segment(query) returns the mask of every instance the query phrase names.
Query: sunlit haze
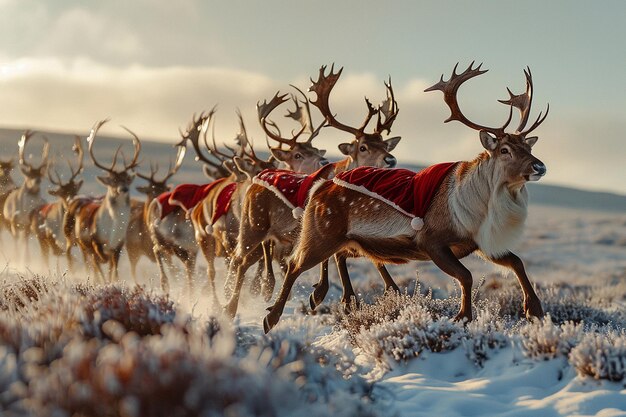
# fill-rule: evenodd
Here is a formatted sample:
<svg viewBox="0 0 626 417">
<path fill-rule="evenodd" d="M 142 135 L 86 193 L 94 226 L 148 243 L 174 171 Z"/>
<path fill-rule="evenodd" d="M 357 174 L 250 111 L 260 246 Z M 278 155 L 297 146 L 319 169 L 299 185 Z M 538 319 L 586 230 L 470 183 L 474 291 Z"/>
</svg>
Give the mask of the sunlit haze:
<svg viewBox="0 0 626 417">
<path fill-rule="evenodd" d="M 621 1 L 588 2 L 578 1 L 472 1 L 407 1 L 223 2 L 147 0 L 94 2 L 68 1 L 0 0 L 0 127 L 42 129 L 87 134 L 94 121 L 107 117 L 132 129 L 143 138 L 173 143 L 193 113 L 218 105 L 216 136 L 223 142 L 231 141 L 237 130 L 235 110 L 240 108 L 257 146 L 265 145 L 256 117 L 256 102 L 271 98 L 276 91 L 290 92 L 289 83 L 306 90 L 322 64 L 345 68 L 330 100 L 338 119 L 358 127 L 366 114 L 364 95 L 377 105 L 385 96 L 384 82 L 390 75 L 401 111 L 391 133 L 404 138 L 394 152 L 400 161 L 423 164 L 474 158 L 482 149 L 476 132 L 456 122 L 443 124 L 449 113 L 440 92 L 424 93 L 424 89 L 450 73 L 456 61 L 464 68 L 474 59 L 490 72 L 466 83 L 458 93 L 465 112 L 481 124 L 501 125 L 509 111 L 496 100 L 507 98 L 506 86 L 518 93 L 525 89 L 523 69 L 528 65 L 532 70 L 535 89 L 532 120 L 550 103 L 550 115 L 536 132 L 540 139 L 533 151 L 549 168 L 544 182 L 626 194 L 626 153 L 624 147 L 626 97 L 622 83 L 626 62 L 621 43 L 626 37 L 626 5 Z M 337 145 L 346 135 L 326 128 L 318 142 L 331 156 L 338 157 Z M 276 118 L 288 130 L 294 126 Z M 111 135 L 120 132 L 109 127 Z"/>
</svg>

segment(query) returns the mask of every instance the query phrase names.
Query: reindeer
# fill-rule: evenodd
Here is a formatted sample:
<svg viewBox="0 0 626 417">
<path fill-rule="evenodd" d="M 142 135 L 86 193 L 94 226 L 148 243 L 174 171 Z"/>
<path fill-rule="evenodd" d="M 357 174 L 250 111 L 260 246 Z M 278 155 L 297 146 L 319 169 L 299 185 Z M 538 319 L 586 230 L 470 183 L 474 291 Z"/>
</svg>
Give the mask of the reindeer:
<svg viewBox="0 0 626 417">
<path fill-rule="evenodd" d="M 178 257 L 185 266 L 188 283 L 188 289 L 190 293 L 193 285 L 193 275 L 197 258 L 198 246 L 196 242 L 194 228 L 190 219 L 188 210 L 192 207 L 185 207 L 178 202 L 174 204 L 171 200 L 172 190 L 159 195 L 149 204 L 146 223 L 153 247 L 154 255 L 160 271 L 161 287 L 166 293 L 169 289 L 169 282 L 166 271 L 165 266 L 173 267 L 172 255 Z M 196 160 L 202 161 L 204 174 L 210 178 L 222 178 L 231 174 L 223 165 L 223 161 L 220 156 L 213 155 L 215 160 L 205 156 L 200 147 L 199 138 L 201 133 L 205 133 L 204 140 L 207 145 L 206 133 L 213 119 L 216 110 L 215 106 L 209 113 L 201 113 L 199 117 L 194 116 L 185 132 L 180 132 L 182 139 L 176 146 L 185 148 L 188 140 L 196 153 Z"/>
<path fill-rule="evenodd" d="M 134 174 L 128 172 L 137 166 L 137 162 L 141 149 L 141 143 L 138 137 L 127 128 L 123 127 L 133 138 L 134 154 L 131 162 L 127 164 L 124 157 L 124 166 L 120 171 L 115 170 L 118 155 L 121 149 L 121 145 L 117 149 L 113 157 L 113 161 L 110 167 L 105 166 L 98 162 L 93 152 L 93 146 L 96 140 L 98 131 L 109 119 L 95 123 L 87 140 L 89 155 L 95 166 L 105 171 L 106 175 L 95 177 L 99 182 L 107 188 L 106 193 L 103 198 L 82 198 L 76 199 L 69 205 L 64 225 L 64 229 L 66 233 L 73 231 L 76 240 L 85 258 L 89 260 L 96 274 L 104 281 L 104 275 L 99 264 L 104 263 L 109 263 L 109 281 L 118 279 L 118 261 L 125 239 L 131 211 L 129 188 L 134 178 Z"/>
<path fill-rule="evenodd" d="M 4 216 L 3 209 L 5 202 L 10 192 L 17 188 L 15 183 L 11 175 L 14 168 L 14 159 L 10 159 L 6 161 L 0 160 L 0 232 L 5 228 L 8 230 L 10 227 L 10 223 L 6 220 Z"/>
<path fill-rule="evenodd" d="M 528 135 L 544 122 L 549 110 L 540 114 L 530 128 L 525 129 L 531 110 L 533 85 L 530 70 L 525 71 L 527 88 L 525 93 L 514 95 L 509 90 L 510 98 L 501 102 L 510 106 L 509 118 L 502 127 L 496 128 L 480 125 L 469 120 L 461 112 L 457 99 L 457 92 L 462 83 L 485 72 L 472 64 L 462 74 L 456 74 L 456 65 L 448 82 L 442 79 L 426 91 L 441 90 L 452 115 L 445 122 L 456 120 L 479 132 L 480 141 L 485 150 L 473 161 L 434 165 L 427 170 L 440 176 L 432 188 L 424 183 L 412 183 L 421 175 L 402 170 L 408 180 L 394 186 L 412 186 L 406 196 L 415 198 L 419 186 L 419 195 L 432 195 L 432 200 L 413 199 L 414 208 L 399 206 L 375 192 L 361 188 L 362 181 L 381 182 L 388 180 L 390 173 L 380 169 L 367 172 L 361 168 L 347 172 L 323 184 L 313 192 L 304 213 L 302 231 L 279 296 L 264 320 L 264 329 L 267 333 L 279 320 L 293 284 L 300 274 L 338 251 L 348 248 L 381 263 L 403 263 L 409 260 L 431 260 L 442 270 L 460 282 L 462 290 L 461 305 L 455 320 L 472 320 L 471 294 L 472 273 L 458 260 L 474 252 L 495 263 L 515 271 L 524 295 L 524 310 L 527 318 L 544 316 L 542 306 L 525 271 L 522 261 L 509 249 L 520 239 L 527 212 L 527 182 L 540 180 L 546 173 L 545 164 L 531 154 L 531 148 L 539 138 Z M 514 108 L 520 111 L 520 122 L 514 133 L 506 133 Z M 359 207 L 358 211 L 350 210 L 351 206 Z"/>
<path fill-rule="evenodd" d="M 47 170 L 48 162 L 49 144 L 48 140 L 45 136 L 41 163 L 37 168 L 27 162 L 24 153 L 25 147 L 35 132 L 27 130 L 23 134 L 18 144 L 18 161 L 20 169 L 24 177 L 24 183 L 19 187 L 10 192 L 6 198 L 3 209 L 3 213 L 4 217 L 9 224 L 12 235 L 18 239 L 23 235 L 26 243 L 26 259 L 28 259 L 28 239 L 30 234 L 31 214 L 36 209 L 45 204 L 45 200 L 41 197 L 41 181 Z"/>
<path fill-rule="evenodd" d="M 346 155 L 345 159 L 334 164 L 332 169 L 322 170 L 316 174 L 320 180 L 329 178 L 340 172 L 360 166 L 395 167 L 396 159 L 390 153 L 400 141 L 400 136 L 382 140 L 383 131 L 389 132 L 398 112 L 398 108 L 390 81 L 386 83 L 387 99 L 376 109 L 366 97 L 368 113 L 360 128 L 353 128 L 338 121 L 329 107 L 329 96 L 343 69 L 335 73 L 332 66 L 329 74 L 325 75 L 326 66 L 321 66 L 318 79 L 309 89 L 317 94 L 316 100 L 312 102 L 320 111 L 329 125 L 355 135 L 352 142 L 339 144 L 340 151 Z M 228 314 L 233 316 L 236 311 L 240 289 L 247 269 L 256 259 L 249 255 L 263 242 L 267 265 L 267 241 L 274 241 L 286 248 L 285 252 L 290 253 L 299 231 L 298 211 L 299 209 L 256 179 L 257 183 L 253 183 L 249 188 L 243 203 L 239 242 L 230 270 L 230 274 L 236 274 L 235 292 L 226 308 Z M 313 309 L 321 303 L 328 289 L 328 263 L 325 259 L 322 263 L 320 282 L 316 286 L 316 290 L 309 300 Z M 258 105 L 259 121 L 268 135 L 272 138 L 272 133 L 268 128 L 267 116 L 281 101 L 276 97 L 268 104 Z M 346 259 L 347 253 L 338 253 L 335 257 L 342 281 L 350 288 Z M 271 297 L 274 287 L 274 277 L 268 274 L 262 289 L 266 302 Z M 380 264 L 376 265 L 388 288 L 399 290 L 384 266 Z M 377 125 L 373 133 L 365 133 L 366 129 L 374 115 L 378 115 Z M 310 115 L 307 101 L 304 110 Z"/>
<path fill-rule="evenodd" d="M 240 113 L 239 115 L 240 131 L 237 137 L 240 144 L 240 154 L 228 155 L 220 152 L 215 145 L 215 140 L 210 152 L 232 160 L 225 160 L 224 166 L 232 172 L 230 176 L 209 189 L 205 197 L 191 210 L 189 215 L 194 227 L 196 240 L 208 264 L 207 272 L 209 288 L 217 304 L 217 298 L 215 284 L 215 271 L 214 262 L 216 257 L 221 256 L 228 257 L 234 253 L 239 232 L 239 223 L 241 216 L 241 204 L 247 188 L 255 174 L 265 169 L 275 168 L 275 159 L 272 155 L 268 160 L 263 160 L 258 157 L 248 139 L 246 129 Z M 263 253 L 259 248 L 258 255 L 258 260 Z M 261 273 L 259 268 L 257 275 Z"/>
<path fill-rule="evenodd" d="M 135 200 L 131 200 L 131 217 L 128 225 L 126 239 L 126 248 L 131 270 L 131 274 L 136 284 L 137 283 L 136 270 L 137 263 L 142 256 L 147 257 L 152 263 L 156 261 L 154 250 L 154 246 L 150 237 L 148 209 L 152 201 L 160 195 L 170 190 L 171 186 L 166 182 L 177 173 L 183 162 L 186 150 L 186 146 L 178 146 L 177 156 L 173 165 L 170 161 L 166 175 L 160 180 L 156 180 L 155 176 L 158 171 L 158 164 L 150 166 L 150 174 L 149 176 L 136 172 L 137 176 L 147 181 L 147 185 L 135 187 L 138 191 L 146 196 L 146 200 L 142 202 Z"/>
<path fill-rule="evenodd" d="M 76 181 L 77 176 L 83 172 L 83 150 L 80 137 L 75 135 L 75 142 L 72 149 L 77 154 L 78 164 L 76 170 L 72 165 L 68 159 L 67 163 L 70 169 L 70 178 L 64 182 L 55 168 L 53 177 L 51 170 L 48 168 L 48 178 L 50 182 L 55 188 L 48 190 L 49 194 L 58 198 L 57 201 L 45 204 L 33 213 L 31 224 L 31 231 L 36 236 L 39 243 L 42 255 L 46 264 L 49 265 L 49 256 L 51 251 L 57 257 L 65 253 L 69 269 L 72 270 L 73 260 L 70 251 L 66 251 L 67 247 L 65 236 L 63 232 L 63 221 L 69 205 L 72 200 L 78 193 L 83 183 L 82 179 Z"/>
</svg>

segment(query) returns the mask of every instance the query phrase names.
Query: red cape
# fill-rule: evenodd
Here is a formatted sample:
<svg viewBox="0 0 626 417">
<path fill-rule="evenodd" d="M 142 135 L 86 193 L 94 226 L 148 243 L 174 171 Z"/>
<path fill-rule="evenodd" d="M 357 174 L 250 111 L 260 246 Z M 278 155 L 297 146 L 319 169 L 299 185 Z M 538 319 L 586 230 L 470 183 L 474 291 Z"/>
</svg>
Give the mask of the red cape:
<svg viewBox="0 0 626 417">
<path fill-rule="evenodd" d="M 282 200 L 289 205 L 291 209 L 304 207 L 310 190 L 314 183 L 319 179 L 327 179 L 334 168 L 333 164 L 328 164 L 311 174 L 297 173 L 289 170 L 277 169 L 267 169 L 256 175 L 253 182 L 263 186 L 272 191 Z"/>
<path fill-rule="evenodd" d="M 389 204 L 411 216 L 423 218 L 443 180 L 457 163 L 441 163 L 429 167 L 417 173 L 406 169 L 398 169 L 362 167 L 347 171 L 338 174 L 333 181 L 338 184 L 373 196 Z"/>
</svg>

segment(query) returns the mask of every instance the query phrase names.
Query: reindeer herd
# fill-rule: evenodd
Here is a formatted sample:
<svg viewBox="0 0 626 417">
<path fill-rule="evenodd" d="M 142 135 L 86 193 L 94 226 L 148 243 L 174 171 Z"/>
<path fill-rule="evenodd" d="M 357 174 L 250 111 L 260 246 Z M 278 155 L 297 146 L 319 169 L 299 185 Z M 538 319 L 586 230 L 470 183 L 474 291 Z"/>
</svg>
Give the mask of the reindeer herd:
<svg viewBox="0 0 626 417">
<path fill-rule="evenodd" d="M 292 95 L 280 94 L 257 104 L 258 120 L 266 136 L 269 158 L 260 158 L 249 140 L 241 113 L 235 145 L 218 148 L 213 133 L 216 108 L 193 117 L 176 146 L 175 160 L 158 180 L 158 165 L 140 168 L 141 141 L 130 129 L 134 153 L 128 161 L 118 146 L 109 166 L 96 158 L 98 132 L 107 120 L 96 122 L 85 142 L 79 137 L 74 138 L 74 160 L 66 159 L 71 174 L 63 180 L 56 163 L 49 160 L 49 145 L 45 136 L 40 165 L 36 167 L 24 156 L 33 132 L 25 131 L 18 143 L 18 165 L 25 181 L 18 187 L 12 179 L 13 161 L 0 161 L 0 228 L 10 231 L 20 246 L 27 239 L 36 239 L 46 264 L 51 254 L 66 258 L 69 270 L 76 268 L 73 251 L 81 254 L 84 266 L 101 282 L 117 280 L 120 255 L 125 247 L 133 279 L 141 256 L 158 264 L 162 289 L 168 291 L 174 256 L 183 264 L 189 293 L 193 291 L 199 251 L 207 263 L 207 288 L 216 306 L 220 306 L 216 285 L 215 258 L 225 257 L 228 269 L 224 292 L 228 300 L 222 309 L 229 317 L 235 317 L 247 270 L 256 265 L 250 287 L 253 295 L 262 295 L 266 302 L 272 298 L 276 282 L 272 263 L 277 261 L 284 275 L 283 285 L 263 322 L 266 333 L 278 323 L 295 281 L 301 273 L 320 264 L 320 277 L 309 300 L 312 310 L 322 303 L 328 290 L 328 259 L 336 261 L 343 289 L 342 301 L 347 308 L 355 296 L 345 260 L 363 255 L 371 260 L 389 290 L 400 290 L 384 265 L 428 259 L 460 283 L 462 294 L 458 320 L 472 320 L 471 290 L 473 274 L 458 260 L 472 253 L 513 270 L 524 294 L 524 310 L 528 318 L 544 316 L 542 307 L 520 259 L 511 250 L 522 236 L 528 201 L 526 182 L 539 180 L 547 172 L 544 164 L 530 153 L 538 138 L 530 135 L 546 118 L 549 108 L 527 128 L 533 96 L 531 70 L 525 70 L 526 91 L 499 101 L 509 107 L 509 116 L 501 127 L 490 127 L 470 121 L 462 112 L 456 96 L 462 83 L 487 71 L 472 65 L 459 74 L 456 65 L 448 81 L 442 80 L 424 91 L 440 91 L 452 114 L 445 122 L 455 120 L 477 131 L 483 150 L 474 160 L 436 164 L 418 173 L 396 167 L 396 158 L 391 154 L 401 137 L 382 138 L 390 133 L 399 111 L 390 79 L 385 83 L 386 99 L 377 107 L 365 98 L 367 113 L 359 128 L 342 123 L 331 109 L 329 97 L 343 70 L 322 67 L 309 89 L 314 99 L 295 86 Z M 349 140 L 337 146 L 345 158 L 331 164 L 312 142 L 324 128 L 334 128 L 349 135 Z M 201 184 L 168 184 L 180 168 L 190 146 L 209 181 Z M 102 173 L 95 178 L 106 190 L 102 196 L 80 196 L 85 146 L 90 160 Z M 285 136 L 272 115 L 287 103 L 294 105 L 285 115 L 300 125 Z M 130 189 L 136 175 L 146 183 L 135 189 L 146 196 L 144 201 L 130 199 Z M 46 191 L 58 200 L 46 203 L 40 186 L 46 175 L 51 187 Z M 518 127 L 507 132 L 515 108 L 520 113 Z M 314 108 L 320 119 L 314 124 Z M 101 265 L 108 264 L 107 277 Z"/>
</svg>

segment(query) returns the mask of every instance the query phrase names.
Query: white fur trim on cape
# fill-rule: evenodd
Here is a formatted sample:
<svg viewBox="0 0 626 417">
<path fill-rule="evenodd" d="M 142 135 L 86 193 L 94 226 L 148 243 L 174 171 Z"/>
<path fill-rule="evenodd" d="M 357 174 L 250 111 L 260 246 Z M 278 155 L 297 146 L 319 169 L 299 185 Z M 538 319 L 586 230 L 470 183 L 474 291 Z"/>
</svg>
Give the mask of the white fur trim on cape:
<svg viewBox="0 0 626 417">
<path fill-rule="evenodd" d="M 297 208 L 292 209 L 292 214 L 295 219 L 299 219 L 303 216 L 304 212 L 304 209 L 299 207 L 295 207 Z"/>
<path fill-rule="evenodd" d="M 378 200 L 388 205 L 411 219 L 411 227 L 417 231 L 422 229 L 424 225 L 423 219 L 412 214 L 406 211 L 399 206 L 393 202 L 383 197 L 378 194 L 367 189 L 366 187 L 352 184 L 336 177 L 332 179 L 335 184 L 361 193 Z"/>
<path fill-rule="evenodd" d="M 188 210 L 183 204 L 183 203 L 178 200 L 174 199 L 170 197 L 168 200 L 168 203 L 173 206 L 177 206 L 181 208 L 184 212 L 186 215 L 186 217 L 188 217 L 195 206 L 191 208 Z"/>
<path fill-rule="evenodd" d="M 296 209 L 295 208 L 291 202 L 285 197 L 283 193 L 274 186 L 264 181 L 257 177 L 254 177 L 252 181 L 255 184 L 261 185 L 262 186 L 273 192 L 280 200 L 292 210 Z"/>
</svg>

